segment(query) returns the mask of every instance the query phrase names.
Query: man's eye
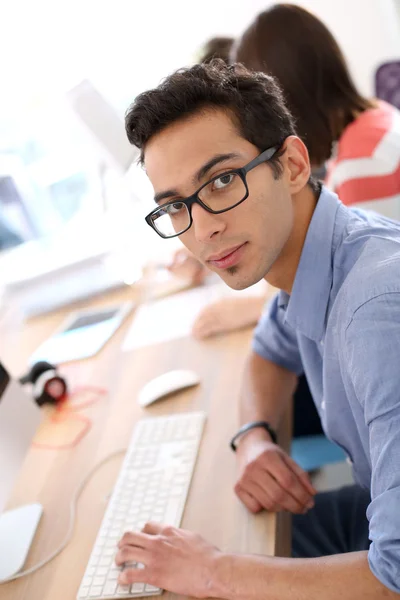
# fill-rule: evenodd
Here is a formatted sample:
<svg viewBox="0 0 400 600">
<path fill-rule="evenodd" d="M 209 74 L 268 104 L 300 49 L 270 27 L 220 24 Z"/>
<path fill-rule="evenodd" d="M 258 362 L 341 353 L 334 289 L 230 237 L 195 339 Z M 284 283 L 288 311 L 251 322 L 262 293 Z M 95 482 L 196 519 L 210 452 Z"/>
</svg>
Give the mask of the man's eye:
<svg viewBox="0 0 400 600">
<path fill-rule="evenodd" d="M 185 209 L 185 205 L 181 202 L 176 202 L 178 203 L 175 203 L 168 205 L 168 214 L 171 215 L 175 215 Z"/>
<path fill-rule="evenodd" d="M 214 180 L 213 184 L 215 189 L 219 190 L 224 188 L 228 186 L 232 183 L 236 176 L 236 174 L 234 173 L 228 173 L 221 175 L 218 179 Z"/>
</svg>

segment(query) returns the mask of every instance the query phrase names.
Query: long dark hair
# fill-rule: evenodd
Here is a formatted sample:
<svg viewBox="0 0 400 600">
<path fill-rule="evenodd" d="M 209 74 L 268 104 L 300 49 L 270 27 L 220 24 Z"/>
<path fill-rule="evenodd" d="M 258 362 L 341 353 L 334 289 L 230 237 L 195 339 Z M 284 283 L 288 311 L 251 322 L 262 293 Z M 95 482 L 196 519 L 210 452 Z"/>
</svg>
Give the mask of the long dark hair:
<svg viewBox="0 0 400 600">
<path fill-rule="evenodd" d="M 296 130 L 308 148 L 311 164 L 320 165 L 330 157 L 333 142 L 339 138 L 345 127 L 355 119 L 359 113 L 374 106 L 372 102 L 360 95 L 349 73 L 343 54 L 332 34 L 319 19 L 301 7 L 289 4 L 278 4 L 260 14 L 237 43 L 233 51 L 233 59 L 242 63 L 252 70 L 265 72 L 277 78 L 282 88 L 289 108 L 296 121 Z"/>
</svg>

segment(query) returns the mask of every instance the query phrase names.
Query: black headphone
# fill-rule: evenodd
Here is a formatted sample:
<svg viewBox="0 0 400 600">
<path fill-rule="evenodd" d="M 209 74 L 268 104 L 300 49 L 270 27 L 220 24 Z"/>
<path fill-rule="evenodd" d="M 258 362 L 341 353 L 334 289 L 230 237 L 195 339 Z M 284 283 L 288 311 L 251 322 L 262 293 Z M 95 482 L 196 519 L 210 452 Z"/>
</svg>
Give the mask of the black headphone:
<svg viewBox="0 0 400 600">
<path fill-rule="evenodd" d="M 41 361 L 34 364 L 31 368 L 28 373 L 19 379 L 21 384 L 31 383 L 33 388 L 33 395 L 34 399 L 39 406 L 46 404 L 57 404 L 65 399 L 67 392 L 67 384 L 64 378 L 57 373 L 57 367 L 45 361 Z"/>
</svg>

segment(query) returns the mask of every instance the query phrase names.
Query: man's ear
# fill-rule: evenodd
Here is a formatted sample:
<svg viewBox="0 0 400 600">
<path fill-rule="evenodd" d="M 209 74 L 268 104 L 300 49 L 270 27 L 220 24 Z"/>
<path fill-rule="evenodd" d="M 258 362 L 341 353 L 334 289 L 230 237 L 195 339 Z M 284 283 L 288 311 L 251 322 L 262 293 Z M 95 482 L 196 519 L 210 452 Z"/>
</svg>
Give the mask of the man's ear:
<svg viewBox="0 0 400 600">
<path fill-rule="evenodd" d="M 292 195 L 297 193 L 306 186 L 311 174 L 311 168 L 307 148 L 300 138 L 296 136 L 290 136 L 285 139 L 283 146 L 285 151 L 281 159 L 283 163 L 286 173 L 290 191 Z"/>
</svg>

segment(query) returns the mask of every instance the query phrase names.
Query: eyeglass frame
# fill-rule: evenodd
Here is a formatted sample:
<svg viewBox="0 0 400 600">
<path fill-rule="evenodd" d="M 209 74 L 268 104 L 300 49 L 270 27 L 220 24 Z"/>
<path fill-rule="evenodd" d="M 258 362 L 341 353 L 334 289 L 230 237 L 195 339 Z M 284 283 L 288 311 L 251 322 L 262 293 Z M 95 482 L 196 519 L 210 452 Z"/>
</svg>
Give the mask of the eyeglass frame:
<svg viewBox="0 0 400 600">
<path fill-rule="evenodd" d="M 163 239 L 170 239 L 181 235 L 190 229 L 193 223 L 192 210 L 193 204 L 198 204 L 209 213 L 214 214 L 220 214 L 228 211 L 238 206 L 248 198 L 249 194 L 249 190 L 246 177 L 247 173 L 264 162 L 268 162 L 274 156 L 281 146 L 280 144 L 266 149 L 248 163 L 243 167 L 235 169 L 230 169 L 227 171 L 219 174 L 214 177 L 200 186 L 193 194 L 186 198 L 170 201 L 152 210 L 145 218 L 146 223 Z M 216 211 L 207 206 L 198 196 L 202 189 L 218 179 L 235 172 L 241 179 L 246 189 L 246 193 L 242 200 L 227 208 Z M 170 236 L 163 235 L 156 227 L 152 218 L 159 211 L 163 210 L 167 206 L 180 202 L 186 206 L 189 216 L 189 225 L 182 231 Z"/>
</svg>

